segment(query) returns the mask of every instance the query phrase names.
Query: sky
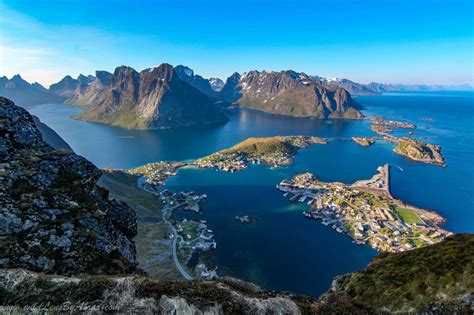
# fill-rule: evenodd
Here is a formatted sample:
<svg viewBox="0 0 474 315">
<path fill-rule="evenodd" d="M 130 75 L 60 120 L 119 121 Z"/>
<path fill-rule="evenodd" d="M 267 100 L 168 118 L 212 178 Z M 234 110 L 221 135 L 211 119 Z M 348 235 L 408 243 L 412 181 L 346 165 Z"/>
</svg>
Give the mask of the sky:
<svg viewBox="0 0 474 315">
<path fill-rule="evenodd" d="M 237 0 L 174 0 L 138 1 L 105 0 L 99 1 L 73 0 L 0 0 L 0 75 L 11 76 L 18 73 L 29 82 L 37 81 L 46 86 L 59 80 L 66 75 L 94 74 L 96 70 L 113 71 L 117 66 L 126 65 L 140 70 L 163 63 L 187 65 L 201 76 L 226 78 L 234 72 L 257 70 L 276 71 L 290 69 L 324 77 L 348 78 L 357 82 L 452 84 L 474 84 L 474 12 L 472 0 L 380 0 L 376 1 L 366 0 Z"/>
</svg>

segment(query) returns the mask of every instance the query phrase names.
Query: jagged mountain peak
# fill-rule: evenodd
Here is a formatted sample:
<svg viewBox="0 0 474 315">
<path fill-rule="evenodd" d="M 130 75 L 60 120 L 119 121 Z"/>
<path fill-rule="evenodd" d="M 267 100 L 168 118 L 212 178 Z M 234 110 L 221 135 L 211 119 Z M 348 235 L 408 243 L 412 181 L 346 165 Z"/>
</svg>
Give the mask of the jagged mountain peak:
<svg viewBox="0 0 474 315">
<path fill-rule="evenodd" d="M 348 92 L 338 87 L 325 86 L 305 73 L 292 70 L 272 71 L 261 71 L 253 70 L 241 75 L 235 73 L 228 78 L 220 93 L 222 98 L 228 102 L 237 104 L 243 107 L 247 107 L 277 114 L 301 117 L 334 118 L 362 118 L 363 116 L 357 109 L 358 105 L 351 97 Z"/>
<path fill-rule="evenodd" d="M 190 77 L 186 75 L 187 80 L 181 78 L 176 68 L 169 64 L 164 63 L 154 67 L 145 69 L 138 73 L 135 69 L 125 66 L 116 67 L 113 74 L 106 72 L 96 72 L 97 82 L 83 87 L 75 92 L 68 100 L 69 103 L 80 105 L 86 109 L 86 113 L 79 117 L 85 120 L 106 123 L 123 127 L 137 129 L 151 129 L 225 122 L 228 118 L 214 105 L 214 101 L 201 92 L 196 86 L 202 78 L 197 76 Z M 212 91 L 210 84 L 206 81 L 208 89 Z"/>
<path fill-rule="evenodd" d="M 190 68 L 186 66 L 182 65 L 179 65 L 175 67 L 176 71 L 181 74 L 191 77 L 195 75 L 193 70 Z"/>
<path fill-rule="evenodd" d="M 108 72 L 109 71 L 97 70 L 95 73 L 95 77 L 96 77 L 98 82 L 105 86 L 109 85 L 111 83 L 112 77 L 112 73 Z"/>
</svg>

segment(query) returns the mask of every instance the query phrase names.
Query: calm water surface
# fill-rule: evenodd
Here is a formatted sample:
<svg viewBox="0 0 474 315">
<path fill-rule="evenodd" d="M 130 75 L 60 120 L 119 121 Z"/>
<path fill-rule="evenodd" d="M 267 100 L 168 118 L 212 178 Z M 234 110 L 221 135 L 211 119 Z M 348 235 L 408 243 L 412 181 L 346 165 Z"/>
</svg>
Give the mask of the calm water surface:
<svg viewBox="0 0 474 315">
<path fill-rule="evenodd" d="M 204 213 L 199 217 L 207 220 L 214 231 L 218 246 L 214 256 L 220 272 L 255 282 L 267 289 L 287 290 L 310 295 L 318 295 L 326 290 L 334 276 L 364 268 L 376 252 L 367 246 L 355 246 L 348 237 L 318 223 L 304 218 L 301 213 L 306 206 L 299 203 L 291 203 L 274 188 L 278 182 L 301 172 L 311 171 L 324 181 L 342 181 L 347 183 L 372 176 L 379 165 L 387 162 L 392 164 L 391 186 L 393 195 L 417 206 L 436 210 L 448 219 L 444 227 L 455 232 L 474 232 L 474 94 L 466 92 L 439 92 L 435 93 L 401 93 L 376 96 L 357 97 L 357 101 L 365 106 L 365 115 L 382 115 L 388 118 L 413 122 L 418 126 L 414 136 L 428 142 L 441 145 L 449 167 L 443 168 L 410 161 L 393 153 L 393 144 L 379 142 L 367 149 L 349 141 L 312 146 L 299 152 L 291 166 L 273 169 L 260 165 L 232 174 L 209 169 L 201 170 L 187 168 L 180 170 L 179 175 L 168 180 L 165 186 L 172 190 L 191 190 L 208 194 L 209 198 L 203 205 Z M 366 121 L 330 121 L 311 119 L 294 119 L 246 110 L 228 111 L 231 121 L 224 125 L 152 131 L 135 131 L 73 120 L 70 116 L 79 113 L 80 109 L 66 105 L 47 104 L 28 109 L 61 135 L 77 153 L 86 157 L 100 167 L 128 168 L 159 160 L 184 160 L 197 158 L 230 146 L 252 136 L 293 135 L 312 135 L 324 137 L 346 138 L 373 135 Z M 258 218 L 255 224 L 243 225 L 233 220 L 233 216 L 245 214 Z M 407 135 L 407 130 L 402 130 L 396 135 Z"/>
</svg>

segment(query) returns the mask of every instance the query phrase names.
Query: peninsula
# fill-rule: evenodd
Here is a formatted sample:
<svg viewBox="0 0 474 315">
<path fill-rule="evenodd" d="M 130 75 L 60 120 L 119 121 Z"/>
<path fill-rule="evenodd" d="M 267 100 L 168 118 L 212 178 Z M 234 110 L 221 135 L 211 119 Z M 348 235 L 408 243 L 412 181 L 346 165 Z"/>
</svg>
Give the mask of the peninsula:
<svg viewBox="0 0 474 315">
<path fill-rule="evenodd" d="M 381 126 L 392 127 L 408 129 L 414 129 L 418 128 L 414 124 L 406 122 L 392 120 L 388 120 L 383 117 L 379 116 L 374 116 L 369 118 L 369 119 L 372 123 L 372 124 Z"/>
<path fill-rule="evenodd" d="M 306 202 L 312 208 L 304 213 L 305 217 L 320 220 L 323 225 L 330 226 L 339 232 L 347 234 L 358 244 L 367 244 L 377 250 L 389 252 L 400 252 L 436 243 L 453 234 L 438 226 L 445 220 L 441 216 L 434 212 L 414 207 L 392 197 L 389 188 L 389 166 L 387 164 L 378 168 L 378 173 L 368 180 L 360 180 L 351 185 L 338 182 L 321 182 L 313 174 L 307 173 L 296 175 L 290 180 L 284 180 L 276 187 L 286 195 L 291 194 L 290 201 Z"/>
<path fill-rule="evenodd" d="M 290 164 L 294 156 L 300 148 L 305 148 L 313 144 L 326 144 L 327 140 L 319 137 L 303 136 L 274 136 L 276 137 L 258 138 L 250 138 L 230 148 L 215 153 L 195 161 L 195 165 L 201 168 L 205 168 L 214 167 L 227 172 L 232 172 L 244 169 L 250 164 L 257 164 L 264 163 L 273 167 L 281 166 Z"/>
<path fill-rule="evenodd" d="M 406 157 L 413 160 L 429 164 L 437 165 L 443 167 L 447 166 L 444 159 L 443 155 L 441 153 L 441 147 L 437 145 L 426 143 L 422 141 L 411 138 L 405 137 L 400 137 L 386 136 L 383 138 L 387 141 L 392 142 L 397 144 L 393 151 L 398 154 Z"/>
</svg>

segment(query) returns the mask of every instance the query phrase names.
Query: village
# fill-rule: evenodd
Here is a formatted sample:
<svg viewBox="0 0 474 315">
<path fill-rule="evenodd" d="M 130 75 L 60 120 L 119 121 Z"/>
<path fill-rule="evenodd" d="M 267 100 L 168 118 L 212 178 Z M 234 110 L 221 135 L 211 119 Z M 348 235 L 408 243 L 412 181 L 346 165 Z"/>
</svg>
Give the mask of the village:
<svg viewBox="0 0 474 315">
<path fill-rule="evenodd" d="M 203 168 L 215 168 L 224 171 L 233 173 L 233 172 L 242 170 L 248 167 L 249 164 L 259 164 L 264 163 L 274 167 L 291 164 L 292 159 L 291 155 L 281 152 L 274 152 L 263 154 L 259 156 L 253 156 L 241 151 L 231 152 L 232 153 L 223 152 L 219 152 L 207 157 L 200 159 L 195 162 L 196 166 Z"/>
<path fill-rule="evenodd" d="M 376 250 L 390 252 L 400 252 L 436 243 L 452 234 L 438 226 L 445 220 L 436 213 L 407 205 L 391 196 L 389 189 L 389 167 L 386 165 L 378 169 L 379 173 L 369 180 L 358 181 L 352 185 L 348 185 L 336 182 L 328 183 L 318 181 L 313 174 L 307 173 L 298 175 L 289 180 L 284 180 L 276 187 L 293 201 L 305 202 L 312 208 L 302 214 L 309 218 L 319 220 L 324 226 L 330 226 L 338 232 L 348 234 L 356 244 L 367 244 Z"/>
<path fill-rule="evenodd" d="M 145 182 L 141 184 L 148 184 L 155 187 L 163 185 L 166 180 L 171 176 L 175 176 L 179 168 L 189 165 L 185 162 L 161 162 L 151 163 L 132 169 L 126 171 L 131 174 L 145 176 L 144 178 Z"/>
<path fill-rule="evenodd" d="M 381 126 L 392 127 L 408 129 L 417 129 L 416 125 L 415 125 L 411 123 L 398 121 L 392 120 L 388 120 L 383 117 L 379 116 L 374 116 L 369 118 L 369 119 L 372 123 L 372 124 Z"/>
<path fill-rule="evenodd" d="M 249 164 L 259 164 L 263 163 L 272 167 L 276 167 L 291 164 L 293 157 L 300 148 L 305 148 L 313 144 L 327 144 L 327 140 L 323 138 L 306 136 L 277 136 L 265 138 L 250 138 L 229 149 L 223 150 L 197 160 L 192 163 L 199 168 L 216 168 L 223 171 L 230 172 L 240 171 L 248 167 Z"/>
<path fill-rule="evenodd" d="M 208 266 L 200 259 L 200 254 L 216 248 L 217 244 L 214 238 L 213 231 L 209 229 L 205 220 L 201 220 L 197 221 L 184 218 L 180 220 L 172 218 L 173 211 L 180 209 L 197 213 L 200 213 L 200 203 L 207 199 L 207 194 L 200 195 L 193 192 L 185 192 L 173 193 L 166 189 L 159 190 L 159 196 L 164 205 L 163 210 L 163 220 L 167 223 L 172 226 L 172 231 L 169 236 L 173 241 L 173 253 L 176 265 L 184 273 L 189 275 L 189 278 L 199 278 L 212 279 L 217 277 L 216 268 L 208 270 Z"/>
</svg>

